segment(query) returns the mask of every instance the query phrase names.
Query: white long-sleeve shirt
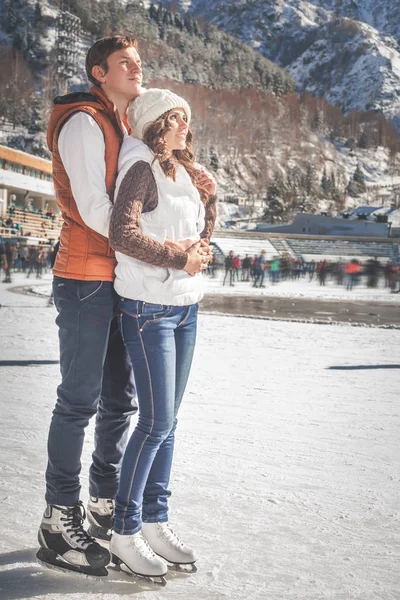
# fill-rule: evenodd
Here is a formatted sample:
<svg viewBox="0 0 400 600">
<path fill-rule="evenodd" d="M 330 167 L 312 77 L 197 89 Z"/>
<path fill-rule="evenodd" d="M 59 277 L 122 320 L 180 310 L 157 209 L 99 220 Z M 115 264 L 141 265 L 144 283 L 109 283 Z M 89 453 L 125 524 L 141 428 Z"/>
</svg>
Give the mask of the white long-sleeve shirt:
<svg viewBox="0 0 400 600">
<path fill-rule="evenodd" d="M 58 147 L 63 164 L 70 181 L 72 191 L 80 216 L 86 225 L 100 234 L 108 238 L 110 218 L 112 209 L 112 204 L 106 190 L 105 179 L 106 175 L 105 154 L 105 143 L 103 133 L 94 119 L 86 113 L 77 111 L 62 128 L 59 136 Z"/>
</svg>

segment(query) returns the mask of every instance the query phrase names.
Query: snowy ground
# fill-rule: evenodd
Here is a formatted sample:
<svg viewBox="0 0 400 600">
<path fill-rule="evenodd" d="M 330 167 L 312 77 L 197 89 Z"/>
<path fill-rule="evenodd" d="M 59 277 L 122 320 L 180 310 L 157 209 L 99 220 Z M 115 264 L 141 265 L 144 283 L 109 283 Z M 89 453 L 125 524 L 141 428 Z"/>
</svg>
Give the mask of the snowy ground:
<svg viewBox="0 0 400 600">
<path fill-rule="evenodd" d="M 383 280 L 380 281 L 380 286 L 375 289 L 369 289 L 363 283 L 356 287 L 351 291 L 346 291 L 346 285 L 339 286 L 333 281 L 327 279 L 325 287 L 321 286 L 314 276 L 314 281 L 310 282 L 308 276 L 296 281 L 283 281 L 273 285 L 266 276 L 264 283 L 266 288 L 253 288 L 251 283 L 247 282 L 235 281 L 233 288 L 228 286 L 229 278 L 227 278 L 225 286 L 223 286 L 224 272 L 219 272 L 215 279 L 205 277 L 206 293 L 213 294 L 247 295 L 302 298 L 332 300 L 360 301 L 359 300 L 374 302 L 381 301 L 400 304 L 400 294 L 391 294 L 388 289 L 383 287 Z"/>
<path fill-rule="evenodd" d="M 12 294 L 0 284 L 1 319 L 0 358 L 0 488 L 4 529 L 0 541 L 0 599 L 113 600 L 133 595 L 138 600 L 321 600 L 400 600 L 400 519 L 399 450 L 400 410 L 398 398 L 400 341 L 398 330 L 340 327 L 201 315 L 196 359 L 181 412 L 173 476 L 172 523 L 199 553 L 198 573 L 191 575 L 169 573 L 166 588 L 138 581 L 127 575 L 111 572 L 107 582 L 96 582 L 46 571 L 35 563 L 36 532 L 43 507 L 47 431 L 59 375 L 55 308 L 46 308 L 44 298 Z M 83 481 L 85 486 L 94 430 L 88 429 L 83 458 Z"/>
</svg>

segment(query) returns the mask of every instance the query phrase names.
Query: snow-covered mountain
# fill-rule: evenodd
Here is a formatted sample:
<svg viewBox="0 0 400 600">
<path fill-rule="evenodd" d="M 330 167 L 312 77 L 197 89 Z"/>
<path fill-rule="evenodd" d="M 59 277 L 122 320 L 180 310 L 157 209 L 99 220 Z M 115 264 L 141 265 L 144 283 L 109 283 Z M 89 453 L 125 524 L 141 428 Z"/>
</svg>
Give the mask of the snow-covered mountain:
<svg viewBox="0 0 400 600">
<path fill-rule="evenodd" d="M 222 29 L 247 43 L 275 62 L 288 69 L 300 89 L 306 89 L 335 103 L 339 103 L 347 110 L 352 108 L 381 110 L 400 126 L 400 2 L 391 0 L 271 0 L 267 2 L 260 0 L 181 0 L 180 7 L 202 16 Z"/>
<path fill-rule="evenodd" d="M 332 21 L 320 28 L 318 38 L 295 60 L 289 65 L 289 71 L 301 89 L 306 89 L 315 95 L 322 95 L 332 103 L 341 105 L 346 111 L 351 108 L 380 110 L 400 126 L 400 54 L 394 38 L 382 38 L 376 29 L 363 23 L 343 19 L 339 21 Z"/>
<path fill-rule="evenodd" d="M 300 90 L 307 89 L 319 96 L 323 95 L 346 108 L 381 107 L 394 118 L 400 113 L 399 99 L 393 93 L 400 71 L 397 60 L 398 41 L 369 24 L 341 16 L 332 2 L 276 1 L 267 3 L 256 0 L 227 2 L 215 0 L 212 5 L 200 0 L 165 1 L 165 8 L 148 0 L 82 0 L 70 4 L 70 9 L 81 21 L 82 29 L 76 59 L 77 73 L 67 81 L 70 90 L 85 89 L 84 61 L 88 46 L 97 38 L 113 30 L 130 32 L 137 36 L 144 68 L 146 85 L 165 86 L 188 99 L 194 111 L 193 128 L 199 161 L 215 173 L 220 197 L 228 200 L 220 214 L 220 224 L 246 216 L 255 217 L 273 205 L 275 214 L 264 218 L 288 219 L 299 210 L 336 214 L 361 203 L 390 205 L 396 200 L 394 192 L 388 190 L 385 199 L 381 194 L 382 181 L 388 180 L 391 187 L 400 173 L 399 137 L 394 127 L 376 112 L 343 114 L 340 109 L 308 94 L 294 94 L 294 77 Z M 54 90 L 65 89 L 65 82 L 57 79 L 56 24 L 59 7 L 53 0 L 5 0 L 0 5 L 0 36 L 3 58 L 0 79 L 4 112 L 0 130 L 0 143 L 46 156 L 45 130 Z M 230 36 L 189 11 L 199 11 L 229 32 Z M 376 15 L 388 20 L 391 7 L 387 2 L 387 10 Z M 363 186 L 354 183 L 356 174 L 365 180 Z M 12 67 L 7 75 L 7 61 L 13 61 Z M 375 14 L 372 10 L 368 13 L 371 24 Z M 10 89 L 10 102 L 3 101 Z M 254 49 L 236 38 L 244 38 Z M 268 56 L 280 62 L 280 69 Z M 9 107 L 18 108 L 5 114 Z"/>
</svg>

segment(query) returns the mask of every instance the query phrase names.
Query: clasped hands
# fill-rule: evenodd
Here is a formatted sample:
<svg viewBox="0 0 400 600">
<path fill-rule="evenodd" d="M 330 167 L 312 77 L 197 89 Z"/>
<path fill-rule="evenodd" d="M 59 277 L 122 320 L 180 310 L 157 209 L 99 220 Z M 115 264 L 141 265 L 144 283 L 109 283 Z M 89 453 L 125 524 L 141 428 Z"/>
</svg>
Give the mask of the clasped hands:
<svg viewBox="0 0 400 600">
<path fill-rule="evenodd" d="M 165 240 L 164 244 L 170 247 L 187 253 L 188 257 L 184 270 L 190 275 L 193 276 L 208 268 L 208 264 L 212 257 L 211 249 L 209 245 L 209 241 L 206 239 L 200 239 L 193 242 L 192 238 L 185 240 L 181 240 L 178 242 L 173 242 L 169 240 Z"/>
</svg>

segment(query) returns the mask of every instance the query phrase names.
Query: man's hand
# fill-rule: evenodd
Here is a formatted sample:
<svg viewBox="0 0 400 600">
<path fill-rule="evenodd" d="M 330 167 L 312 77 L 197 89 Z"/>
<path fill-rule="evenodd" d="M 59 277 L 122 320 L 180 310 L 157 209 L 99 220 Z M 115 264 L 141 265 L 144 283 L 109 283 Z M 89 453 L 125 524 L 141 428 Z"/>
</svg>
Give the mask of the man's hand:
<svg viewBox="0 0 400 600">
<path fill-rule="evenodd" d="M 199 170 L 196 175 L 196 184 L 203 188 L 207 191 L 209 195 L 213 196 L 216 192 L 216 181 L 213 176 L 209 173 L 203 170 Z"/>
<path fill-rule="evenodd" d="M 176 242 L 167 239 L 164 241 L 164 245 L 165 245 L 173 249 L 174 249 L 185 252 L 191 247 L 194 243 L 193 239 L 190 239 L 180 240 Z M 198 240 L 196 240 L 197 244 Z"/>
</svg>

